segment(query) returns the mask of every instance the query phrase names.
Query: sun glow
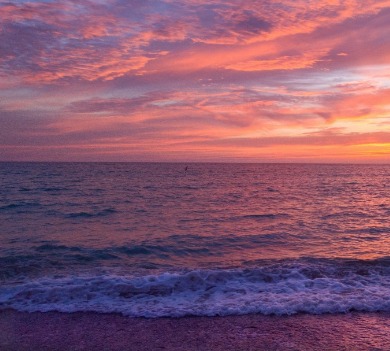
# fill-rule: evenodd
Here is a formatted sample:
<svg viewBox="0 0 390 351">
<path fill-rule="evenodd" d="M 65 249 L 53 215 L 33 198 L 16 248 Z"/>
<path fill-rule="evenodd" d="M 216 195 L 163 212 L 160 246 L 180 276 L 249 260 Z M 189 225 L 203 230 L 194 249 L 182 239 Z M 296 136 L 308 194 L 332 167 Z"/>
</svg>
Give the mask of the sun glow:
<svg viewBox="0 0 390 351">
<path fill-rule="evenodd" d="M 209 161 L 248 159 L 254 161 L 272 158 L 279 162 L 304 159 L 322 161 L 338 160 L 370 162 L 389 162 L 388 145 L 390 138 L 390 48 L 388 41 L 390 5 L 388 1 L 369 1 L 363 8 L 357 0 L 345 2 L 327 1 L 319 3 L 298 1 L 264 2 L 214 1 L 210 4 L 197 0 L 177 3 L 169 0 L 157 0 L 148 6 L 114 0 L 110 4 L 66 1 L 61 3 L 33 0 L 28 2 L 0 3 L 0 19 L 2 23 L 0 57 L 0 111 L 2 160 L 104 160 L 141 161 L 145 159 L 158 161 L 202 159 Z M 79 150 L 77 155 L 69 150 Z"/>
</svg>

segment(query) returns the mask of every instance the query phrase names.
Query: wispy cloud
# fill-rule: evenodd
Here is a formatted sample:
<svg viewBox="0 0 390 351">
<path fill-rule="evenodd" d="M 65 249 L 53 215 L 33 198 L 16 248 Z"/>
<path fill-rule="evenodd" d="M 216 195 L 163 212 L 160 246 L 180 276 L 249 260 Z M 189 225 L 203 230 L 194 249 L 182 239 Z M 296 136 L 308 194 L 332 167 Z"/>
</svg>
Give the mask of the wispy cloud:
<svg viewBox="0 0 390 351">
<path fill-rule="evenodd" d="M 279 160 L 349 160 L 354 159 L 388 161 L 390 123 L 390 43 L 387 37 L 390 30 L 390 0 L 366 0 L 364 7 L 359 0 L 310 2 L 302 0 L 286 1 L 189 0 L 185 1 L 161 0 L 55 1 L 0 1 L 0 136 L 5 159 L 78 159 L 131 160 L 230 159 L 268 160 L 271 156 Z"/>
</svg>

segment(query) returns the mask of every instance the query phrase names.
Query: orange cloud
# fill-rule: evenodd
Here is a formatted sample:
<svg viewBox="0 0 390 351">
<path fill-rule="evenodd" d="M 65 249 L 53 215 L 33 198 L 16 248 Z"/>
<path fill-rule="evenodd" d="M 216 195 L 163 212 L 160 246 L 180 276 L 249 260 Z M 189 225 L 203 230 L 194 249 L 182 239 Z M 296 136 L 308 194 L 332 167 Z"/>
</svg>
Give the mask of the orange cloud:
<svg viewBox="0 0 390 351">
<path fill-rule="evenodd" d="M 241 71 L 257 71 L 280 70 L 292 70 L 308 68 L 312 67 L 316 63 L 320 61 L 322 56 L 327 52 L 324 51 L 322 52 L 315 52 L 305 53 L 301 56 L 285 56 L 267 60 L 256 60 L 246 61 L 240 62 L 226 66 L 226 69 L 229 69 Z"/>
<path fill-rule="evenodd" d="M 389 142 L 390 82 L 389 67 L 390 53 L 389 30 L 390 0 L 366 1 L 364 7 L 358 0 L 310 2 L 304 0 L 284 1 L 191 0 L 183 2 L 171 0 L 156 0 L 151 2 L 114 0 L 94 2 L 88 0 L 56 2 L 36 1 L 4 2 L 0 4 L 0 94 L 0 129 L 1 143 L 8 156 L 42 158 L 46 155 L 62 159 L 87 157 L 150 159 L 184 160 L 190 155 L 196 159 L 224 159 L 267 160 L 273 157 L 285 160 L 327 160 L 364 159 L 385 160 Z"/>
</svg>

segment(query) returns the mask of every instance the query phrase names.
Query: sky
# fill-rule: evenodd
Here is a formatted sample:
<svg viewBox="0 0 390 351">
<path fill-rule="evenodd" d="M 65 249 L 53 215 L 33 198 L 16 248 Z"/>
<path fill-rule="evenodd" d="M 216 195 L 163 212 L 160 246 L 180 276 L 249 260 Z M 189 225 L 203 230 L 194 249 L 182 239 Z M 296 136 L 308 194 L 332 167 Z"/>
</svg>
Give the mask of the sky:
<svg viewBox="0 0 390 351">
<path fill-rule="evenodd" d="M 299 0 L 260 1 L 218 0 L 55 0 L 0 0 L 0 161 L 156 161 L 179 162 L 337 162 L 390 163 L 390 0 L 327 0 L 323 1 Z"/>
</svg>

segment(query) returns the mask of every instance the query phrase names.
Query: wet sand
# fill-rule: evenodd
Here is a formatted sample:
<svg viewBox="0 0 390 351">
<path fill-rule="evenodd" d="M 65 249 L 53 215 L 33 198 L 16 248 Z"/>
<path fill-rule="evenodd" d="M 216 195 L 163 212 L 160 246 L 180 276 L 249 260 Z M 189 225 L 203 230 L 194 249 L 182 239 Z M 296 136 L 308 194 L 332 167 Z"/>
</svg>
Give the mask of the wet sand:
<svg viewBox="0 0 390 351">
<path fill-rule="evenodd" d="M 53 312 L 45 313 L 24 313 L 8 310 L 0 312 L 0 351 L 48 350 L 52 351 L 79 350 L 99 350 L 103 351 L 124 350 L 140 351 L 151 350 L 192 350 L 255 351 L 290 350 L 349 350 L 354 351 L 367 350 L 390 350 L 390 313 L 354 313 L 334 315 L 299 315 L 284 317 L 255 315 L 220 317 L 200 317 L 147 319 L 125 317 L 117 314 L 75 313 L 70 314 Z"/>
</svg>

